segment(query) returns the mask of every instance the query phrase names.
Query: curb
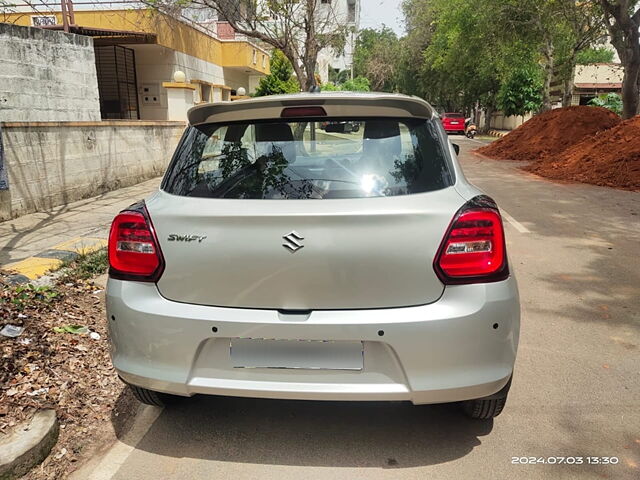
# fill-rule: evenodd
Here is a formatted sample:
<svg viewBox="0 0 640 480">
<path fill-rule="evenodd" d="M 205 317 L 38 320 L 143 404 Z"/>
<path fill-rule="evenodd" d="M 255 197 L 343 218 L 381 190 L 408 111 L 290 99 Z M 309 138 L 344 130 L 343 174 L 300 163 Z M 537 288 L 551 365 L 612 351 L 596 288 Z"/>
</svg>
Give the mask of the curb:
<svg viewBox="0 0 640 480">
<path fill-rule="evenodd" d="M 40 463 L 46 458 L 57 441 L 59 430 L 59 426 L 55 410 L 38 410 L 29 423 L 23 423 L 8 437 L 0 441 L 0 480 L 13 480 L 27 473 L 31 468 Z"/>
<path fill-rule="evenodd" d="M 488 135 L 496 137 L 501 138 L 505 136 L 509 133 L 511 132 L 507 131 L 491 130 L 490 130 L 489 129 Z"/>
<path fill-rule="evenodd" d="M 90 253 L 107 245 L 107 240 L 102 238 L 88 237 L 78 237 L 71 240 L 61 243 L 32 256 L 16 262 L 5 264 L 2 268 L 8 272 L 15 272 L 7 278 L 9 282 L 15 284 L 25 283 L 34 280 L 43 275 L 48 271 L 57 269 L 61 267 L 64 261 L 72 260 L 79 255 Z"/>
</svg>

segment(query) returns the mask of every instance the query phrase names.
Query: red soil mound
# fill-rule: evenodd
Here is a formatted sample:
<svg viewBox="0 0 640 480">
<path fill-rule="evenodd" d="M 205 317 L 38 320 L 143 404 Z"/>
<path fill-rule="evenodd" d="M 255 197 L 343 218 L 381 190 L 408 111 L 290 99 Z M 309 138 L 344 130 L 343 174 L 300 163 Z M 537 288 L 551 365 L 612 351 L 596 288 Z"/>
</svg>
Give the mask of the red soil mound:
<svg viewBox="0 0 640 480">
<path fill-rule="evenodd" d="M 632 190 L 640 191 L 640 115 L 627 120 L 608 130 L 588 138 L 566 150 L 560 155 L 553 157 L 547 157 L 524 168 L 529 171 L 548 178 L 567 180 Z"/>
<path fill-rule="evenodd" d="M 504 137 L 478 150 L 482 154 L 496 159 L 519 160 L 538 160 L 547 156 L 556 155 L 586 138 L 592 136 L 598 132 L 616 126 L 621 118 L 606 108 L 587 106 L 575 106 L 551 110 L 537 115 Z"/>
</svg>

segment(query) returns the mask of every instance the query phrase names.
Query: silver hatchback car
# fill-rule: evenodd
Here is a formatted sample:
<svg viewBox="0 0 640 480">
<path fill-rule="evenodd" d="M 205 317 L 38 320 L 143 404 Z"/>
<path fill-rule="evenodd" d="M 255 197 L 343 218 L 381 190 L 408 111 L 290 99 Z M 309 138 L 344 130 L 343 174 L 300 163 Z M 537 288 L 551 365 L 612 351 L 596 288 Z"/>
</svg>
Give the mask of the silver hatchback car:
<svg viewBox="0 0 640 480">
<path fill-rule="evenodd" d="M 110 231 L 107 302 L 113 365 L 140 401 L 159 406 L 179 396 L 202 394 L 287 399 L 375 401 L 410 401 L 416 404 L 460 402 L 468 416 L 488 419 L 502 412 L 511 382 L 518 343 L 520 310 L 516 281 L 509 269 L 501 216 L 495 203 L 466 180 L 456 160 L 456 147 L 450 144 L 433 108 L 420 98 L 392 94 L 308 93 L 202 105 L 189 110 L 189 122 L 157 193 L 117 214 Z M 331 132 L 320 129 L 322 122 L 351 122 L 361 125 L 357 132 Z"/>
</svg>

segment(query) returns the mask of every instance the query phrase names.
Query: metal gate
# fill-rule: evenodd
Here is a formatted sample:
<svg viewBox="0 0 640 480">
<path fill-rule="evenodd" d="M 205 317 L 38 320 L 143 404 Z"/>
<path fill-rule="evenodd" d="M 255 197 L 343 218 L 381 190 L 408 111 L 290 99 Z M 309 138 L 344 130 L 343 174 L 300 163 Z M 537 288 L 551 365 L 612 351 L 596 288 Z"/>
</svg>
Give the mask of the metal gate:
<svg viewBox="0 0 640 480">
<path fill-rule="evenodd" d="M 139 110 L 135 61 L 135 52 L 131 49 L 120 46 L 96 46 L 95 50 L 97 75 L 101 114 L 102 119 L 140 119 Z"/>
</svg>

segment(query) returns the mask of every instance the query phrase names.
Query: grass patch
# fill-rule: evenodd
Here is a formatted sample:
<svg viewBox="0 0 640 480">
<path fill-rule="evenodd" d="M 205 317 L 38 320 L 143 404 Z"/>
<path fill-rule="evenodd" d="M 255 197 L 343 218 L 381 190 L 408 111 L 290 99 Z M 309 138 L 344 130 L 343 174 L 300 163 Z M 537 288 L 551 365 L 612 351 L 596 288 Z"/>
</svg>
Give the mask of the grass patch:
<svg viewBox="0 0 640 480">
<path fill-rule="evenodd" d="M 72 260 L 64 263 L 62 268 L 65 268 L 65 276 L 77 279 L 83 280 L 96 277 L 107 272 L 108 266 L 108 259 L 107 248 L 104 247 L 97 250 L 87 253 L 80 254 L 79 256 Z"/>
<path fill-rule="evenodd" d="M 4 294 L 0 298 L 0 302 L 4 303 L 6 301 L 12 304 L 15 309 L 21 312 L 27 307 L 39 308 L 50 303 L 58 297 L 59 293 L 53 288 L 49 286 L 36 286 L 31 284 L 17 286 L 9 289 L 6 293 L 6 299 Z"/>
</svg>

